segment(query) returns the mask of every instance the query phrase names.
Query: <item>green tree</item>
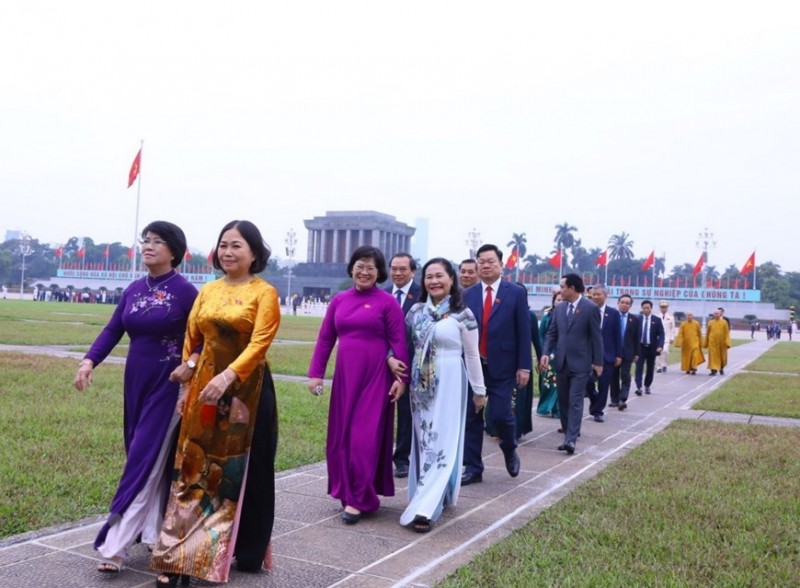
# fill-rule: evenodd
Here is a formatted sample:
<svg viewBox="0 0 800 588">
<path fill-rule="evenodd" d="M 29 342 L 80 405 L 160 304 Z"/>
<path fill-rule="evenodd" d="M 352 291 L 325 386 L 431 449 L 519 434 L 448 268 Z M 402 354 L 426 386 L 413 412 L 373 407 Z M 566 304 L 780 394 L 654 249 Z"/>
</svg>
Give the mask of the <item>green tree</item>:
<svg viewBox="0 0 800 588">
<path fill-rule="evenodd" d="M 610 260 L 616 260 L 625 259 L 629 260 L 634 258 L 634 254 L 632 249 L 634 242 L 630 238 L 630 234 L 623 232 L 616 235 L 612 235 L 608 242 Z"/>
<path fill-rule="evenodd" d="M 761 280 L 758 286 L 760 288 L 763 301 L 772 303 L 779 308 L 786 308 L 793 304 L 797 305 L 797 301 L 790 296 L 790 281 L 776 276 L 771 276 Z"/>
<path fill-rule="evenodd" d="M 524 264 L 523 267 L 525 272 L 530 272 L 535 270 L 536 266 L 540 263 L 541 259 L 537 254 L 529 254 L 522 260 Z"/>
<path fill-rule="evenodd" d="M 555 246 L 554 253 L 558 251 L 560 247 L 567 249 L 571 248 L 575 242 L 575 237 L 573 233 L 578 231 L 577 227 L 570 225 L 566 223 L 555 225 L 556 233 L 554 240 Z"/>
<path fill-rule="evenodd" d="M 526 243 L 527 243 L 526 233 L 524 232 L 518 234 L 513 232 L 511 240 L 507 244 L 508 247 L 517 247 L 519 259 L 525 258 L 527 251 Z"/>
</svg>

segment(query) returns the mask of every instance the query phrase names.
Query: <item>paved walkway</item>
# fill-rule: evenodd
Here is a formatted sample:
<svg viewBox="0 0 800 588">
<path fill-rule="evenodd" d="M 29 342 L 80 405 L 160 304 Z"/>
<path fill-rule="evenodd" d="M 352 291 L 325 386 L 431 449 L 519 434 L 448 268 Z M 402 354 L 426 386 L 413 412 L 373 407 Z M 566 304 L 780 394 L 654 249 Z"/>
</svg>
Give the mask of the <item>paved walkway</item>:
<svg viewBox="0 0 800 588">
<path fill-rule="evenodd" d="M 271 572 L 250 575 L 233 572 L 229 587 L 355 587 L 432 586 L 493 543 L 509 535 L 591 477 L 678 418 L 709 419 L 758 424 L 800 426 L 800 421 L 738 414 L 707 413 L 690 409 L 693 403 L 731 377 L 709 377 L 706 373 L 686 377 L 674 366 L 665 374 L 656 374 L 652 395 L 631 398 L 627 412 L 609 410 L 605 424 L 585 419 L 576 455 L 569 457 L 555 449 L 562 440 L 556 420 L 536 417 L 533 432 L 526 436 L 519 449 L 523 469 L 517 479 L 508 477 L 498 445 L 487 438 L 484 445 L 485 470 L 483 483 L 462 488 L 458 506 L 448 509 L 429 535 L 419 535 L 397 523 L 406 502 L 404 484 L 397 484 L 397 496 L 384 499 L 380 510 L 353 527 L 341 524 L 339 503 L 326 496 L 327 481 L 324 462 L 278 475 L 277 517 L 274 534 L 275 567 Z M 113 586 L 118 587 L 153 586 L 155 576 L 147 570 L 148 554 L 144 546 L 135 546 L 126 571 L 112 579 L 94 572 L 96 555 L 91 546 L 102 517 L 98 517 L 68 526 L 15 537 L 0 542 L 0 587 L 24 588 Z M 761 340 L 731 349 L 727 374 L 735 374 L 774 343 Z"/>
</svg>

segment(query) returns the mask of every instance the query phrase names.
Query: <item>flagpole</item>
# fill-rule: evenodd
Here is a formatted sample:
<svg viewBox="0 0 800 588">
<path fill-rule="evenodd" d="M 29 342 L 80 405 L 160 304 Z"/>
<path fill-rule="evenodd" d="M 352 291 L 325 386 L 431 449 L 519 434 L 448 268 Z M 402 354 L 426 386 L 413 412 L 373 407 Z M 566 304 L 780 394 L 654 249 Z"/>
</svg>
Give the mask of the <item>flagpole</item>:
<svg viewBox="0 0 800 588">
<path fill-rule="evenodd" d="M 753 260 L 753 290 L 756 290 L 757 268 L 756 259 L 755 252 L 756 254 L 756 250 L 754 247 Z"/>
<path fill-rule="evenodd" d="M 652 269 L 652 274 L 651 295 L 651 299 L 655 299 L 655 280 L 656 272 L 655 253 L 653 253 L 654 256 L 654 261 Z M 655 248 L 653 248 L 653 252 L 655 251 Z M 655 304 L 655 302 L 652 303 Z"/>
<path fill-rule="evenodd" d="M 605 271 L 604 284 L 608 285 L 608 268 L 609 262 L 607 254 L 607 249 L 605 252 L 606 256 L 605 261 L 606 262 L 604 265 Z"/>
<path fill-rule="evenodd" d="M 560 284 L 560 280 L 563 275 L 563 244 L 559 244 L 559 274 L 558 278 Z"/>
<path fill-rule="evenodd" d="M 138 231 L 141 185 L 141 154 L 143 150 L 143 140 L 140 140 L 139 161 L 139 167 L 137 171 L 137 194 L 135 218 L 133 248 L 133 252 L 131 266 L 131 281 L 136 280 L 137 255 L 136 244 L 139 238 Z"/>
</svg>

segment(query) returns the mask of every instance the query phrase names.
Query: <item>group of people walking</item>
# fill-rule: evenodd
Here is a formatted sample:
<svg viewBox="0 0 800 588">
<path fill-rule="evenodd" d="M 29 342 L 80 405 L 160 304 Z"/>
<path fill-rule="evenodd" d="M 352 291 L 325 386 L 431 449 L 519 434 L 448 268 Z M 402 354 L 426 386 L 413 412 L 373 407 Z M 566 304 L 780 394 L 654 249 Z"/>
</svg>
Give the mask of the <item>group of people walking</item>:
<svg viewBox="0 0 800 588">
<path fill-rule="evenodd" d="M 271 253 L 254 223 L 236 220 L 225 225 L 219 233 L 212 263 L 224 276 L 198 291 L 176 271 L 186 251 L 186 238 L 180 227 L 165 221 L 152 222 L 142 231 L 141 252 L 148 273 L 128 286 L 110 320 L 81 362 L 75 377 L 75 387 L 82 391 L 91 386 L 93 370 L 104 360 L 126 332 L 130 339 L 124 379 L 124 432 L 126 463 L 106 521 L 96 538 L 95 547 L 104 558 L 97 570 L 112 575 L 122 571 L 129 547 L 138 540 L 152 546 L 151 568 L 159 573 L 156 586 L 186 585 L 192 577 L 214 582 L 226 582 L 234 559 L 240 571 L 254 572 L 269 564 L 269 545 L 274 519 L 274 463 L 278 432 L 275 391 L 265 355 L 281 322 L 277 291 L 256 275 L 265 269 Z"/>
<path fill-rule="evenodd" d="M 380 496 L 394 496 L 394 478 L 408 478 L 408 505 L 398 521 L 420 533 L 428 532 L 447 507 L 456 504 L 461 486 L 482 482 L 484 467 L 481 455 L 485 426 L 498 438 L 508 475 L 518 477 L 521 465 L 517 451 L 518 439 L 532 429 L 534 366 L 540 371 L 537 415 L 559 418 L 564 439 L 558 450 L 575 453 L 587 395 L 593 420 L 603 422 L 606 405 L 626 410 L 633 366 L 636 395 L 650 394 L 654 373 L 667 371 L 666 354 L 676 329 L 666 301 L 655 314 L 650 300 L 641 301 L 641 315 L 631 314 L 632 298 L 625 293 L 612 309 L 603 285 L 593 286 L 589 297 L 580 275 L 566 274 L 540 322 L 528 307 L 525 288 L 502 279 L 502 250 L 488 243 L 456 269 L 449 260 L 437 256 L 423 264 L 419 285 L 414 280 L 418 266 L 410 253 L 397 253 L 387 264 L 382 251 L 369 245 L 355 249 L 346 268 L 354 286 L 334 296 L 323 319 L 308 371 L 308 389 L 315 397 L 324 394 L 327 365 L 335 346 L 337 351 L 330 396 L 326 450 L 329 495 L 340 501 L 342 522 L 351 526 L 380 507 Z M 271 255 L 257 227 L 248 221 L 231 221 L 220 230 L 212 263 L 224 276 L 198 292 L 175 269 L 187 250 L 183 230 L 171 223 L 156 220 L 142 231 L 142 259 L 149 272 L 126 289 L 116 311 L 79 366 L 74 385 L 84 391 L 92 382 L 92 373 L 126 332 L 131 339 L 124 384 L 124 434 L 127 459 L 108 517 L 94 544 L 104 558 L 98 569 L 111 575 L 123 569 L 128 547 L 137 540 L 152 545 L 151 569 L 160 572 L 156 585 L 188 584 L 191 577 L 225 583 L 232 565 L 248 573 L 270 566 L 270 544 L 275 508 L 274 462 L 278 436 L 275 390 L 265 355 L 281 322 L 277 290 L 258 277 Z M 674 341 L 682 348 L 682 370 L 692 374 L 703 360 L 696 321 L 689 315 Z M 710 325 L 704 346 L 730 345 L 729 331 L 720 313 L 721 325 Z M 710 352 L 710 368 L 722 374 L 727 354 Z M 398 415 L 396 440 L 393 436 L 395 407 Z"/>
</svg>

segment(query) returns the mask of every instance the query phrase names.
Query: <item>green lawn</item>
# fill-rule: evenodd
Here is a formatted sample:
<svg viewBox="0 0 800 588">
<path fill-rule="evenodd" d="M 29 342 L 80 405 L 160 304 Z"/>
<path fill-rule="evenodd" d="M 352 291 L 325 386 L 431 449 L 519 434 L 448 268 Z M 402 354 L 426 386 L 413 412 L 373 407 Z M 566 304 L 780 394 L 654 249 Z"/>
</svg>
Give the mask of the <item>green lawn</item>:
<svg viewBox="0 0 800 588">
<path fill-rule="evenodd" d="M 58 523 L 106 512 L 120 475 L 124 456 L 122 441 L 122 367 L 104 364 L 95 371 L 93 387 L 81 394 L 72 387 L 77 361 L 49 357 L 0 352 L 3 376 L 0 380 L 0 538 Z M 324 458 L 328 395 L 314 398 L 303 384 L 276 381 L 278 400 L 280 438 L 276 466 L 279 471 L 317 462 Z"/>
<path fill-rule="evenodd" d="M 796 418 L 800 418 L 800 359 L 800 346 L 790 343 L 780 343 L 775 345 L 753 362 L 746 367 L 747 372 L 736 374 L 717 389 L 696 403 L 693 408 L 701 410 Z"/>
<path fill-rule="evenodd" d="M 518 587 L 543 586 L 587 586 L 606 587 L 635 586 L 800 586 L 800 429 L 677 420 L 666 430 L 618 461 L 506 539 L 495 544 L 440 584 L 440 588 L 487 586 Z"/>
<path fill-rule="evenodd" d="M 800 374 L 800 344 L 789 342 L 782 342 L 776 344 L 767 352 L 745 367 L 746 370 L 765 372 Z"/>
</svg>

